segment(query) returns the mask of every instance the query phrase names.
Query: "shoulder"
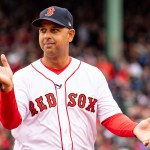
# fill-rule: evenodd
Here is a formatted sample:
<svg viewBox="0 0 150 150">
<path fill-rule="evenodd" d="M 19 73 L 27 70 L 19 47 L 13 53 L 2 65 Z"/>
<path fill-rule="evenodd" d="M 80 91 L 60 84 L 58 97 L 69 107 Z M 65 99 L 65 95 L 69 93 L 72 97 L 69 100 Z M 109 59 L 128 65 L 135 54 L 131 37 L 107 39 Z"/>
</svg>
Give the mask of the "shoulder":
<svg viewBox="0 0 150 150">
<path fill-rule="evenodd" d="M 95 73 L 102 74 L 102 72 L 95 66 L 89 64 L 85 62 L 81 61 L 81 67 L 85 69 L 84 70 L 88 71 L 86 72 Z"/>
<path fill-rule="evenodd" d="M 74 62 L 79 64 L 80 61 L 80 66 L 79 70 L 82 74 L 84 71 L 84 74 L 88 75 L 88 76 L 93 78 L 94 79 L 100 79 L 98 78 L 102 79 L 102 77 L 105 81 L 105 78 L 103 74 L 100 69 L 99 69 L 95 66 L 89 64 L 83 61 L 79 60 L 75 58 L 73 60 Z"/>
<path fill-rule="evenodd" d="M 32 66 L 32 64 L 37 63 L 41 60 L 36 60 L 36 61 L 31 64 L 30 64 L 27 66 L 21 69 L 14 73 L 14 77 L 24 77 L 31 76 L 33 74 L 33 70 L 34 70 Z"/>
<path fill-rule="evenodd" d="M 96 69 L 97 71 L 97 67 L 91 65 L 83 61 L 76 58 L 72 58 L 72 61 L 77 64 L 78 63 L 79 64 L 80 62 L 81 66 L 82 67 L 90 69 L 88 68 L 93 69 L 95 70 Z"/>
</svg>

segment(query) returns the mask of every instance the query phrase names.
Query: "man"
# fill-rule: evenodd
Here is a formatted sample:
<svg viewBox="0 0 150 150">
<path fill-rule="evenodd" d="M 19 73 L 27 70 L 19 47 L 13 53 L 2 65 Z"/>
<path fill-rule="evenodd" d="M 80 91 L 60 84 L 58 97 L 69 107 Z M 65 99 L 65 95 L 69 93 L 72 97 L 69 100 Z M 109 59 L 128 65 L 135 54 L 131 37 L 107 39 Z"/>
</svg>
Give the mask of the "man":
<svg viewBox="0 0 150 150">
<path fill-rule="evenodd" d="M 1 55 L 1 61 L 3 66 L 0 67 L 0 82 L 2 85 L 1 89 L 0 112 L 0 118 L 3 125 L 7 129 L 12 130 L 12 134 L 15 139 L 15 143 L 14 150 L 40 150 L 42 149 L 47 150 L 53 149 L 51 150 L 93 150 L 96 136 L 96 117 L 100 120 L 101 124 L 113 133 L 119 136 L 130 137 L 137 137 L 144 145 L 148 145 L 150 142 L 150 119 L 143 120 L 139 124 L 130 120 L 128 117 L 123 114 L 113 98 L 107 84 L 106 80 L 100 70 L 96 68 L 69 56 L 69 44 L 74 39 L 75 31 L 73 28 L 73 17 L 67 9 L 54 6 L 51 7 L 47 8 L 41 12 L 39 18 L 33 21 L 33 25 L 39 28 L 39 44 L 43 52 L 43 57 L 24 68 L 18 71 L 13 75 L 10 67 L 4 54 Z"/>
</svg>

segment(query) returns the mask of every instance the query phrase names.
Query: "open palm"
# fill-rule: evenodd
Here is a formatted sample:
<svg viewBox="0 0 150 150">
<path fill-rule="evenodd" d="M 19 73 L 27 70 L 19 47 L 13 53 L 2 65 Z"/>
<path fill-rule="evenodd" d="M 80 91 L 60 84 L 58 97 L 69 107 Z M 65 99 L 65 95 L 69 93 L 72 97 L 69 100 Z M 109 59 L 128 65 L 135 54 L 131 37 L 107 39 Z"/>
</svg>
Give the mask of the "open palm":
<svg viewBox="0 0 150 150">
<path fill-rule="evenodd" d="M 4 54 L 2 54 L 1 57 L 2 66 L 0 66 L 0 83 L 2 84 L 2 88 L 4 91 L 8 91 L 12 89 L 13 85 L 12 81 L 13 73 Z"/>
<path fill-rule="evenodd" d="M 150 144 L 150 118 L 143 120 L 134 128 L 134 131 L 133 131 L 137 138 L 146 146 Z"/>
</svg>

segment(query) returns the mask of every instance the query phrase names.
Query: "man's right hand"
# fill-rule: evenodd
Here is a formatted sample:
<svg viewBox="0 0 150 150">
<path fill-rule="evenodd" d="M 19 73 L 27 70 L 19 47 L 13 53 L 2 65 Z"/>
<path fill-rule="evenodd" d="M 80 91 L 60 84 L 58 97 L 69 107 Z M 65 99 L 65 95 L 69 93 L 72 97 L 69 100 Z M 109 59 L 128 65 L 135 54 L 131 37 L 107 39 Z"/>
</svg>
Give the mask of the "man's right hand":
<svg viewBox="0 0 150 150">
<path fill-rule="evenodd" d="M 13 80 L 12 82 L 13 73 L 7 60 L 5 55 L 3 54 L 2 53 L 1 58 L 2 66 L 0 66 L 0 82 L 2 85 L 2 91 L 7 92 L 11 91 L 13 88 Z"/>
</svg>

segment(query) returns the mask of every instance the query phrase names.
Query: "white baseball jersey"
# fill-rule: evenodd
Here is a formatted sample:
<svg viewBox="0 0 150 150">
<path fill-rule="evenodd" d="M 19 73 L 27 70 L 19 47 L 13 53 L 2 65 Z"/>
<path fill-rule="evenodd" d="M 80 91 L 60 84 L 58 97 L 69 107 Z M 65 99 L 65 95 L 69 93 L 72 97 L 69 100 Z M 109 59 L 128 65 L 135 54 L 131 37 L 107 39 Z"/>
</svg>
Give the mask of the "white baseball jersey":
<svg viewBox="0 0 150 150">
<path fill-rule="evenodd" d="M 96 137 L 96 118 L 98 117 L 101 122 L 107 118 L 117 113 L 120 113 L 121 111 L 112 96 L 105 78 L 99 69 L 95 67 L 80 61 L 72 57 L 72 60 L 68 67 L 62 72 L 58 75 L 48 69 L 42 64 L 40 60 L 34 62 L 28 66 L 22 69 L 15 73 L 13 78 L 15 90 L 15 94 L 18 106 L 23 120 L 21 125 L 15 129 L 12 130 L 12 134 L 16 140 L 14 148 L 16 150 L 85 150 L 94 150 L 94 145 Z"/>
</svg>

